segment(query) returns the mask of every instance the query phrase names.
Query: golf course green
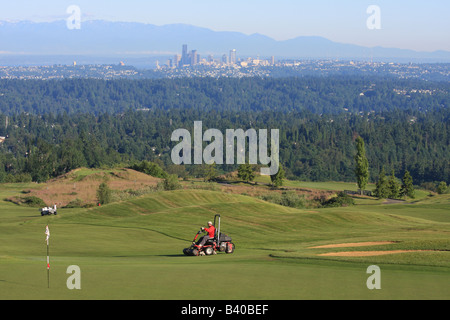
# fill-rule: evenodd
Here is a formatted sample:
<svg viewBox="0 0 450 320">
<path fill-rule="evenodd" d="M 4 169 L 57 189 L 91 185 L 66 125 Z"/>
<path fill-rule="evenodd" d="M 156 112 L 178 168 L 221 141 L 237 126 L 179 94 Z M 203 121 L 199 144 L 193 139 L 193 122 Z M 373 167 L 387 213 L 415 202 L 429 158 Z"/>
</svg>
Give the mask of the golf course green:
<svg viewBox="0 0 450 320">
<path fill-rule="evenodd" d="M 438 195 L 404 203 L 386 204 L 376 201 L 348 207 L 332 208 L 297 209 L 276 205 L 253 197 L 216 191 L 187 189 L 155 192 L 128 200 L 97 207 L 58 210 L 58 215 L 41 217 L 37 208 L 31 208 L 4 201 L 6 197 L 17 194 L 28 186 L 18 184 L 0 185 L 0 299 L 75 299 L 222 300 L 379 299 L 450 299 L 450 195 Z M 214 218 L 215 213 L 221 215 L 222 231 L 232 237 L 237 249 L 233 253 L 194 257 L 183 255 L 182 250 L 189 246 L 199 228 Z M 381 289 L 369 289 L 366 283 L 371 274 L 366 271 L 373 264 L 380 268 Z M 81 289 L 68 290 L 67 281 L 71 274 L 67 272 L 68 266 L 79 266 Z M 50 289 L 47 282 L 46 245 L 44 231 L 48 223 L 50 230 Z"/>
</svg>

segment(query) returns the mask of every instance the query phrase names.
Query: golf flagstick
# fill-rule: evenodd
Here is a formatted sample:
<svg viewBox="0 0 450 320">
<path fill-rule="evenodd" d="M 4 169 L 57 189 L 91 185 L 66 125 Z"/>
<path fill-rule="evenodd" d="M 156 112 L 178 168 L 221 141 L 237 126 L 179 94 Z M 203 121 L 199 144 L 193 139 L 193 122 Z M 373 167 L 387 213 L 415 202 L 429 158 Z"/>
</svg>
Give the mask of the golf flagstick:
<svg viewBox="0 0 450 320">
<path fill-rule="evenodd" d="M 49 227 L 47 224 L 45 232 L 46 237 L 47 249 L 47 275 L 48 289 L 49 287 L 49 272 L 50 268 L 49 259 L 49 240 L 50 234 Z"/>
</svg>

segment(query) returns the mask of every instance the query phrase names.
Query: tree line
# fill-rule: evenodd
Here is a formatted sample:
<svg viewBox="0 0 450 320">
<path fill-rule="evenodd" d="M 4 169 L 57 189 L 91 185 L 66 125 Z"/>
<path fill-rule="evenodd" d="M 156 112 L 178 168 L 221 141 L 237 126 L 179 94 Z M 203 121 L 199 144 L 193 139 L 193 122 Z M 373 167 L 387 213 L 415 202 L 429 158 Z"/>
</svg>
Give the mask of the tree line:
<svg viewBox="0 0 450 320">
<path fill-rule="evenodd" d="M 167 172 L 181 176 L 201 176 L 205 171 L 202 166 L 174 166 L 169 154 L 174 145 L 170 140 L 171 134 L 175 129 L 184 128 L 192 132 L 194 121 L 202 121 L 204 129 L 215 128 L 223 132 L 227 129 L 280 129 L 280 159 L 286 178 L 313 181 L 355 181 L 354 160 L 357 150 L 355 143 L 358 136 L 364 139 L 368 162 L 371 170 L 368 182 L 376 182 L 383 169 L 387 172 L 396 171 L 401 177 L 408 171 L 416 184 L 443 181 L 450 184 L 449 141 L 448 84 L 419 82 L 415 80 L 346 78 L 317 78 L 261 79 L 227 79 L 115 80 L 111 81 L 83 79 L 58 81 L 0 81 L 0 135 L 7 138 L 0 145 L 0 181 L 29 180 L 41 182 L 79 167 L 131 166 L 144 160 L 156 163 Z M 419 87 L 435 93 L 410 93 L 409 97 L 393 92 L 393 87 L 409 91 Z M 225 165 L 217 168 L 221 173 L 237 170 L 239 166 Z"/>
</svg>

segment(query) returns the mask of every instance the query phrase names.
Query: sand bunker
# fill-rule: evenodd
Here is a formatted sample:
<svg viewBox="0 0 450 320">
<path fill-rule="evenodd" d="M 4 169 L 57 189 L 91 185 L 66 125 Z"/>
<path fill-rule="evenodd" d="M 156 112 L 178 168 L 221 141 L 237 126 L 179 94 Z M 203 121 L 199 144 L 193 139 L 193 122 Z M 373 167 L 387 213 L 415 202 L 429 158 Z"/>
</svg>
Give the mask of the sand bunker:
<svg viewBox="0 0 450 320">
<path fill-rule="evenodd" d="M 364 257 L 385 255 L 394 254 L 416 252 L 435 251 L 437 250 L 386 250 L 384 251 L 357 251 L 337 252 L 333 252 L 318 254 L 318 256 L 339 257 Z M 320 248 L 336 248 L 355 247 L 372 246 L 398 243 L 398 241 L 380 241 L 376 242 L 366 242 L 350 243 L 334 244 L 310 247 L 315 249 Z"/>
<path fill-rule="evenodd" d="M 397 242 L 389 241 L 380 241 L 378 242 L 367 242 L 351 243 L 333 244 L 320 246 L 310 247 L 311 248 L 335 248 L 352 247 L 371 246 L 379 245 L 392 244 L 396 243 Z"/>
<path fill-rule="evenodd" d="M 429 251 L 433 251 L 431 250 L 392 250 L 390 251 L 363 251 L 341 252 L 335 252 L 329 253 L 319 254 L 319 256 L 325 256 L 344 257 L 363 257 L 374 256 L 385 255 L 403 253 L 416 252 Z"/>
</svg>

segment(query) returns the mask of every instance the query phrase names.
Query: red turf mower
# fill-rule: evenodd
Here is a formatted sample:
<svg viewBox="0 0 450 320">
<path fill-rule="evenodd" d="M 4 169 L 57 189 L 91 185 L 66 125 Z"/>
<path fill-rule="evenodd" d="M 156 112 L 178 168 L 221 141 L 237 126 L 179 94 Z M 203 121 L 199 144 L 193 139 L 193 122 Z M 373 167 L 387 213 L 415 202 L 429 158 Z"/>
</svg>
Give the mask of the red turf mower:
<svg viewBox="0 0 450 320">
<path fill-rule="evenodd" d="M 216 228 L 215 237 L 207 241 L 203 247 L 199 247 L 199 240 L 196 244 L 197 237 L 204 231 L 200 230 L 196 235 L 192 242 L 193 244 L 188 248 L 183 249 L 183 253 L 188 256 L 195 256 L 210 255 L 217 254 L 217 251 L 224 252 L 228 254 L 233 253 L 235 249 L 235 246 L 230 236 L 220 233 L 220 215 L 215 215 L 214 222 L 214 227 Z"/>
</svg>

